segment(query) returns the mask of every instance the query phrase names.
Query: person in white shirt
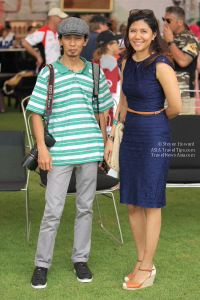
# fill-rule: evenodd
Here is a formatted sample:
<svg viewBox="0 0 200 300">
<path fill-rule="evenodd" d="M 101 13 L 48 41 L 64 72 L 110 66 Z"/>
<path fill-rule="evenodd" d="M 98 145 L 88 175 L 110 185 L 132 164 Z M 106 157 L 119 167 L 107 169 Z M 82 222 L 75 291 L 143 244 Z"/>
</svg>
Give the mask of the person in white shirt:
<svg viewBox="0 0 200 300">
<path fill-rule="evenodd" d="M 58 39 L 57 27 L 60 22 L 64 19 L 68 17 L 68 15 L 58 8 L 52 8 L 48 13 L 48 15 L 49 19 L 47 24 L 43 26 L 32 34 L 27 36 L 24 40 L 23 39 L 22 45 L 27 51 L 37 59 L 37 63 L 35 63 L 39 66 L 43 63 L 43 59 L 40 53 L 36 51 L 33 47 L 35 45 L 42 42 L 43 45 L 45 50 L 45 55 L 46 63 L 48 64 L 52 63 L 57 60 L 58 56 L 60 56 L 60 47 Z"/>
</svg>

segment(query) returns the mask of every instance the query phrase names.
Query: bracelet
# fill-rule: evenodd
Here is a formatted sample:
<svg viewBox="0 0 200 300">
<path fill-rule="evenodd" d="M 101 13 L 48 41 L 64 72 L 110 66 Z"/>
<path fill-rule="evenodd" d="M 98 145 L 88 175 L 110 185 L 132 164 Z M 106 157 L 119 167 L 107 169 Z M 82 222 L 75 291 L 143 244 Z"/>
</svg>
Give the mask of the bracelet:
<svg viewBox="0 0 200 300">
<path fill-rule="evenodd" d="M 112 122 L 113 124 L 118 125 L 118 122 L 115 118 Z"/>
<path fill-rule="evenodd" d="M 171 41 L 167 43 L 168 45 L 169 46 L 174 43 L 175 43 L 175 41 Z"/>
<path fill-rule="evenodd" d="M 108 138 L 112 140 L 113 142 L 114 140 L 114 136 L 112 136 L 109 134 L 108 133 Z"/>
</svg>

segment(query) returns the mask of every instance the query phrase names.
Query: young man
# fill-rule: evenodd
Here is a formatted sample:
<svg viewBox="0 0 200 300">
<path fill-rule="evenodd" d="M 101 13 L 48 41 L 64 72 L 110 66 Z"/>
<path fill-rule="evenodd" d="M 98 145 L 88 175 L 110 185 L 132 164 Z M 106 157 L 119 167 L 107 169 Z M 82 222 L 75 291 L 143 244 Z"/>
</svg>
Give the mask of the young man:
<svg viewBox="0 0 200 300">
<path fill-rule="evenodd" d="M 113 106 L 113 102 L 108 87 L 107 83 L 102 71 L 100 72 L 99 91 L 99 115 L 102 133 L 94 115 L 98 112 L 97 108 L 93 106 L 93 84 L 92 64 L 79 56 L 82 50 L 86 44 L 89 31 L 88 25 L 83 20 L 72 17 L 61 22 L 58 27 L 58 31 L 60 44 L 64 49 L 64 55 L 60 57 L 53 64 L 55 72 L 54 97 L 54 103 L 49 125 L 49 132 L 55 137 L 56 142 L 49 152 L 44 143 L 44 132 L 41 115 L 43 115 L 45 111 L 47 89 L 49 72 L 47 66 L 41 71 L 27 108 L 33 112 L 33 125 L 38 147 L 38 163 L 40 168 L 49 171 L 47 179 L 46 203 L 43 220 L 40 229 L 37 250 L 35 258 L 35 268 L 31 283 L 33 288 L 45 288 L 47 271 L 51 266 L 54 246 L 56 235 L 64 205 L 69 183 L 73 169 L 76 168 L 76 206 L 77 210 L 74 228 L 74 245 L 72 255 L 72 259 L 78 280 L 82 282 L 92 282 L 92 274 L 87 265 L 90 249 L 92 225 L 92 205 L 96 189 L 96 185 L 98 162 L 103 160 L 104 150 L 104 145 L 106 141 L 105 131 L 104 111 Z M 105 134 L 103 139 L 102 132 Z"/>
<path fill-rule="evenodd" d="M 198 38 L 193 32 L 186 29 L 185 26 L 185 14 L 184 10 L 180 7 L 176 6 L 166 7 L 166 12 L 163 19 L 164 23 L 164 30 L 163 37 L 168 44 L 171 53 L 174 59 L 176 75 L 178 80 L 180 90 L 194 90 L 195 73 L 197 62 L 198 55 L 199 51 L 199 45 Z M 195 101 L 189 97 L 194 97 L 192 93 L 182 92 L 183 108 L 183 114 L 195 114 Z"/>
</svg>

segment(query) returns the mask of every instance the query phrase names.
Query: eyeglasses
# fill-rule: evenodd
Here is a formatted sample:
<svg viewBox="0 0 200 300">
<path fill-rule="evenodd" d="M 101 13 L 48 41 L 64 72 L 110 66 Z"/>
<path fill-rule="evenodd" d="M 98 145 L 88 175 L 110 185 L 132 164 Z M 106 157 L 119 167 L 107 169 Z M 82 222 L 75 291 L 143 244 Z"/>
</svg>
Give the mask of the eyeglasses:
<svg viewBox="0 0 200 300">
<path fill-rule="evenodd" d="M 154 15 L 154 12 L 152 10 L 146 9 L 141 10 L 137 9 L 134 9 L 129 11 L 129 15 L 134 14 L 143 13 L 149 15 Z"/>
<path fill-rule="evenodd" d="M 171 20 L 167 18 L 162 17 L 163 22 L 166 21 L 169 25 L 171 22 Z"/>
</svg>

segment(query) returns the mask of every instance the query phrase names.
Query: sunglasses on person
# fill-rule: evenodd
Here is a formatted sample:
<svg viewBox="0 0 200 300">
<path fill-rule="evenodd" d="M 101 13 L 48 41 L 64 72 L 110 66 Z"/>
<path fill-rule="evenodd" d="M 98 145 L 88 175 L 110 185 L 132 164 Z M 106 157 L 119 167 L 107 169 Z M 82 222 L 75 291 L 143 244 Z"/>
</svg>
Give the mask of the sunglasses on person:
<svg viewBox="0 0 200 300">
<path fill-rule="evenodd" d="M 118 40 L 114 40 L 110 42 L 108 43 L 110 44 L 119 44 L 119 41 Z"/>
<path fill-rule="evenodd" d="M 134 14 L 143 13 L 147 15 L 154 15 L 153 11 L 148 9 L 144 9 L 142 10 L 138 9 L 134 9 L 129 11 L 129 15 Z"/>
<path fill-rule="evenodd" d="M 167 18 L 162 17 L 163 22 L 166 21 L 169 25 L 171 22 L 171 20 Z"/>
</svg>

